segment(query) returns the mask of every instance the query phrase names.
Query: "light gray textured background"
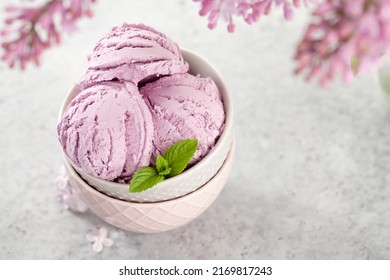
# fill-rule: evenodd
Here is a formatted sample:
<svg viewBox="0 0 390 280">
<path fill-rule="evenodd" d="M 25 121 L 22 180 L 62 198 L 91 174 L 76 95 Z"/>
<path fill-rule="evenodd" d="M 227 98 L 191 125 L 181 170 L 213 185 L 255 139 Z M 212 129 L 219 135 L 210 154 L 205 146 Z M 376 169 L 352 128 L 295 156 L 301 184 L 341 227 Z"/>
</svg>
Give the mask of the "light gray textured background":
<svg viewBox="0 0 390 280">
<path fill-rule="evenodd" d="M 0 180 L 2 192 L 0 196 L 0 259 L 11 259 L 240 259 L 388 259 L 390 255 L 390 114 L 385 104 L 376 75 L 360 76 L 349 88 L 335 83 L 325 90 L 320 89 L 314 84 L 306 84 L 292 74 L 294 49 L 308 18 L 304 10 L 299 11 L 293 22 L 285 23 L 280 11 L 251 27 L 239 22 L 235 35 L 228 34 L 224 25 L 211 32 L 206 27 L 206 20 L 198 16 L 199 5 L 188 0 L 156 1 L 121 0 L 117 1 L 100 0 L 96 6 L 94 19 L 80 21 L 78 32 L 71 36 L 66 36 L 61 46 L 51 49 L 45 54 L 40 68 L 30 67 L 26 72 L 12 71 L 0 62 Z M 225 189 L 218 199 L 201 217 L 185 227 L 167 233 L 147 235 L 125 232 L 106 225 L 91 214 L 77 215 L 63 209 L 57 201 L 53 180 L 61 163 L 61 156 L 56 137 L 56 118 L 62 99 L 86 66 L 86 55 L 97 40 L 113 26 L 126 22 L 144 22 L 164 32 L 182 46 L 206 56 L 223 74 L 234 96 L 237 152 L 233 171 Z M 116 245 L 100 254 L 94 253 L 84 234 L 98 225 L 107 226 Z"/>
</svg>

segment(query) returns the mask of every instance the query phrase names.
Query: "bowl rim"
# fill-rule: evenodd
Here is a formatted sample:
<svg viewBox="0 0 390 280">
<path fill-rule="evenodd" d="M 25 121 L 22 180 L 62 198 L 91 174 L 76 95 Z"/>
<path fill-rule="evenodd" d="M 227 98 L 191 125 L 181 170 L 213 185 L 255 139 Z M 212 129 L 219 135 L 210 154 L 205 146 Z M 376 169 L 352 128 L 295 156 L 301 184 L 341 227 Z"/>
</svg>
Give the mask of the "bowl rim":
<svg viewBox="0 0 390 280">
<path fill-rule="evenodd" d="M 164 188 L 164 185 L 179 183 L 181 179 L 189 173 L 200 171 L 204 162 L 215 154 L 219 149 L 224 141 L 228 141 L 229 135 L 233 122 L 233 107 L 232 96 L 225 83 L 220 73 L 212 63 L 202 56 L 197 53 L 182 47 L 181 49 L 183 56 L 190 55 L 203 62 L 208 66 L 211 71 L 215 73 L 213 80 L 216 84 L 220 92 L 225 113 L 225 119 L 224 128 L 216 144 L 208 154 L 192 167 L 178 175 L 163 181 L 158 184 L 160 188 Z M 77 172 L 92 178 L 101 186 L 107 186 L 111 188 L 125 187 L 128 188 L 129 184 L 120 183 L 106 180 L 96 177 L 85 172 L 73 164 L 73 163 L 60 147 L 61 151 L 72 167 L 74 169 L 78 170 Z M 57 123 L 59 123 L 63 114 L 71 100 L 68 102 L 68 98 L 77 88 L 75 84 L 66 95 L 61 105 L 58 117 Z M 142 203 L 149 203 L 147 202 L 139 202 Z"/>
<path fill-rule="evenodd" d="M 204 190 L 209 184 L 218 179 L 218 178 L 225 170 L 229 168 L 232 163 L 233 158 L 235 151 L 235 141 L 232 141 L 232 144 L 225 160 L 221 167 L 217 172 L 211 179 L 201 186 L 195 190 L 189 193 L 182 196 L 163 201 L 147 202 L 143 202 L 129 201 L 118 198 L 113 197 L 102 192 L 89 185 L 78 173 L 73 166 L 68 158 L 64 155 L 63 157 L 66 170 L 69 172 L 68 177 L 73 179 L 77 181 L 77 184 L 81 184 L 84 188 L 88 189 L 88 192 L 91 192 L 103 199 L 109 200 L 110 202 L 119 203 L 127 206 L 132 205 L 136 205 L 141 207 L 145 207 L 150 204 L 157 205 L 167 204 L 174 203 L 180 200 L 187 199 L 194 195 L 200 191 Z"/>
</svg>

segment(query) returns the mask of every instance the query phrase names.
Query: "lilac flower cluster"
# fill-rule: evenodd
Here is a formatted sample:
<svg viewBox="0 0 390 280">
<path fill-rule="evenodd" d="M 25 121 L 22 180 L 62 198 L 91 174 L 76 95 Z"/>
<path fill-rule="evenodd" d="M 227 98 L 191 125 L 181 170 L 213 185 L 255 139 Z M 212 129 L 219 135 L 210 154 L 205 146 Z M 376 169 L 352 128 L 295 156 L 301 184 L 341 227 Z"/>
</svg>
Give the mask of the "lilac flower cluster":
<svg viewBox="0 0 390 280">
<path fill-rule="evenodd" d="M 325 0 L 317 6 L 313 14 L 313 18 L 306 31 L 303 38 L 298 46 L 295 58 L 298 64 L 296 69 L 296 73 L 300 73 L 305 72 L 306 80 L 310 80 L 316 76 L 321 86 L 325 86 L 334 78 L 335 74 L 341 73 L 343 80 L 347 83 L 352 81 L 355 73 L 378 69 L 381 56 L 390 50 L 390 0 Z"/>
<path fill-rule="evenodd" d="M 83 213 L 87 211 L 88 209 L 87 205 L 83 201 L 76 192 L 70 183 L 64 166 L 61 166 L 59 172 L 55 178 L 54 183 L 57 189 L 57 197 L 58 201 L 62 204 L 65 209 L 70 210 L 76 212 Z"/>
<path fill-rule="evenodd" d="M 82 17 L 86 16 L 90 17 L 92 15 L 91 6 L 96 0 L 51 0 L 43 4 L 33 7 L 8 6 L 6 9 L 8 16 L 5 20 L 5 28 L 0 31 L 2 38 L 2 47 L 4 51 L 2 58 L 11 68 L 18 64 L 23 70 L 28 62 L 33 62 L 39 66 L 39 59 L 42 53 L 51 46 L 56 43 L 60 43 L 62 31 L 70 31 L 74 29 L 76 21 Z"/>
<path fill-rule="evenodd" d="M 57 195 L 58 201 L 62 204 L 65 209 L 70 210 L 74 212 L 83 213 L 89 210 L 87 206 L 77 193 L 70 183 L 69 178 L 66 172 L 65 168 L 66 167 L 62 165 L 58 173 L 55 178 L 54 183 L 57 189 Z M 104 227 L 97 227 L 96 231 L 87 233 L 86 236 L 87 240 L 93 244 L 93 250 L 98 253 L 102 251 L 106 247 L 111 247 L 114 243 L 113 239 L 108 238 L 108 230 Z"/>
<path fill-rule="evenodd" d="M 282 6 L 284 11 L 284 15 L 287 20 L 291 20 L 293 16 L 293 7 L 299 8 L 302 4 L 302 3 L 306 5 L 314 0 L 192 0 L 195 2 L 201 2 L 201 9 L 199 13 L 202 17 L 208 15 L 208 28 L 213 29 L 217 26 L 218 19 L 221 19 L 229 23 L 228 24 L 227 28 L 229 32 L 234 32 L 235 26 L 233 19 L 235 17 L 241 17 L 249 24 L 256 22 L 260 19 L 261 15 L 265 15 L 269 14 L 273 5 L 278 6 Z"/>
<path fill-rule="evenodd" d="M 362 72 L 378 68 L 381 61 L 381 56 L 390 50 L 390 0 L 322 0 L 315 8 L 311 22 L 297 48 L 295 58 L 298 64 L 295 70 L 296 74 L 304 74 L 307 81 L 316 77 L 322 86 L 326 86 L 337 74 L 341 73 L 344 81 L 349 83 L 357 72 Z M 8 15 L 5 21 L 5 29 L 0 31 L 4 53 L 2 58 L 11 68 L 18 64 L 23 70 L 28 62 L 35 62 L 38 66 L 41 53 L 54 44 L 60 42 L 62 32 L 72 30 L 77 20 L 84 16 L 92 16 L 91 5 L 97 0 L 48 0 L 45 4 L 33 7 L 24 7 L 10 6 L 5 9 Z M 318 3 L 319 0 L 192 0 L 201 4 L 200 16 L 208 16 L 208 27 L 213 30 L 220 19 L 227 22 L 227 28 L 230 33 L 235 31 L 234 17 L 241 17 L 249 24 L 257 22 L 261 16 L 269 14 L 273 6 L 283 7 L 285 18 L 289 21 L 293 16 L 293 7 L 297 8 L 310 2 Z"/>
</svg>

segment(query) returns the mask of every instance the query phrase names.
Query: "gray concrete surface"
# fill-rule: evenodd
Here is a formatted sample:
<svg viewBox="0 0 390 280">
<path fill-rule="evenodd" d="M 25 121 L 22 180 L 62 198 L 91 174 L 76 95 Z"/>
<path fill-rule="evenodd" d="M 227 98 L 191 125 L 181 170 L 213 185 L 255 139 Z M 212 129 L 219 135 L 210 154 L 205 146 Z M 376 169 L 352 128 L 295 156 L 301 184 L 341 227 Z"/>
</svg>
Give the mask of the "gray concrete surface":
<svg viewBox="0 0 390 280">
<path fill-rule="evenodd" d="M 299 10 L 293 22 L 285 23 L 280 11 L 251 27 L 239 22 L 235 35 L 228 34 L 222 26 L 213 31 L 208 31 L 206 20 L 198 16 L 199 5 L 186 0 L 162 1 L 114 1 L 101 0 L 96 6 L 94 19 L 80 22 L 78 32 L 71 36 L 66 36 L 62 45 L 47 51 L 40 68 L 30 67 L 26 72 L 12 71 L 0 62 L 0 186 L 0 259 L 388 259 L 390 255 L 390 114 L 379 88 L 378 77 L 374 74 L 359 77 L 349 88 L 336 82 L 325 90 L 291 75 L 294 65 L 292 59 L 295 45 L 307 20 L 307 12 Z M 204 55 L 222 72 L 234 96 L 237 151 L 234 168 L 226 188 L 218 199 L 199 219 L 184 227 L 167 233 L 147 235 L 124 232 L 111 227 L 89 213 L 80 215 L 64 210 L 57 202 L 53 180 L 61 163 L 61 157 L 56 137 L 56 125 L 57 111 L 67 91 L 85 68 L 86 56 L 96 41 L 111 27 L 126 21 L 147 23 L 166 33 L 182 46 Z M 107 226 L 116 245 L 96 255 L 84 234 L 98 225 Z"/>
</svg>

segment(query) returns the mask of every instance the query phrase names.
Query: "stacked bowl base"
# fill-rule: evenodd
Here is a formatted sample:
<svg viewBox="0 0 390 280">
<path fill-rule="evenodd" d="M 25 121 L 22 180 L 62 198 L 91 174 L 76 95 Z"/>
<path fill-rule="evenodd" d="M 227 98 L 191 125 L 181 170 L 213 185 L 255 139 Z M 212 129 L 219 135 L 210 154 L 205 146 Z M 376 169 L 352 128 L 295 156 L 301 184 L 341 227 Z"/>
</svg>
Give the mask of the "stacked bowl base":
<svg viewBox="0 0 390 280">
<path fill-rule="evenodd" d="M 225 127 L 215 146 L 208 155 L 194 166 L 177 176 L 166 180 L 152 188 L 138 194 L 128 193 L 128 185 L 105 181 L 85 173 L 76 166 L 64 155 L 64 162 L 71 185 L 85 202 L 91 211 L 108 223 L 125 230 L 136 232 L 151 233 L 166 231 L 174 229 L 190 222 L 206 210 L 217 197 L 225 185 L 231 169 L 234 150 L 232 115 L 233 111 L 231 97 L 218 71 L 208 62 L 198 55 L 186 50 L 182 50 L 183 56 L 190 66 L 190 73 L 194 75 L 199 74 L 203 77 L 211 77 L 218 87 L 223 101 L 225 113 Z M 67 96 L 60 111 L 59 119 L 70 102 L 77 94 L 77 89 L 73 88 Z"/>
<path fill-rule="evenodd" d="M 184 225 L 188 223 L 203 213 L 214 201 L 218 196 L 225 185 L 231 169 L 234 150 L 233 146 L 222 167 L 213 178 L 199 189 L 182 197 L 162 202 L 144 203 L 131 202 L 113 198 L 98 191 L 89 185 L 82 179 L 71 165 L 67 158 L 64 159 L 67 172 L 72 186 L 88 206 L 91 211 L 108 223 L 119 228 L 129 231 L 147 233 L 153 233 L 166 231 L 174 229 Z"/>
</svg>

